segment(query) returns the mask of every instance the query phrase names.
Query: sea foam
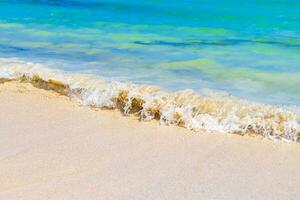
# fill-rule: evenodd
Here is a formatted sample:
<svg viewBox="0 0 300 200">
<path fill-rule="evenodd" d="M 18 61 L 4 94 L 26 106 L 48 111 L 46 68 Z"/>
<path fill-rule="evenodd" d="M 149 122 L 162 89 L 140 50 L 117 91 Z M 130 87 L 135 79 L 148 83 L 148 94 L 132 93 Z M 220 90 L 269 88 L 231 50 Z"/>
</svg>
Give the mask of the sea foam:
<svg viewBox="0 0 300 200">
<path fill-rule="evenodd" d="M 29 82 L 38 87 L 53 90 L 77 100 L 84 105 L 102 108 L 117 109 L 121 110 L 126 115 L 136 115 L 142 120 L 147 120 L 158 119 L 162 124 L 171 125 L 178 125 L 196 131 L 200 131 L 220 133 L 230 133 L 244 135 L 258 135 L 273 139 L 277 139 L 296 142 L 300 142 L 300 119 L 299 108 L 288 108 L 247 101 L 229 96 L 201 96 L 195 93 L 191 90 L 187 90 L 175 92 L 167 92 L 158 87 L 147 85 L 139 85 L 113 81 L 109 81 L 103 78 L 87 74 L 70 73 L 58 70 L 48 68 L 41 64 L 25 62 L 16 58 L 0 58 L 0 79 L 7 81 L 10 80 L 17 80 Z"/>
</svg>

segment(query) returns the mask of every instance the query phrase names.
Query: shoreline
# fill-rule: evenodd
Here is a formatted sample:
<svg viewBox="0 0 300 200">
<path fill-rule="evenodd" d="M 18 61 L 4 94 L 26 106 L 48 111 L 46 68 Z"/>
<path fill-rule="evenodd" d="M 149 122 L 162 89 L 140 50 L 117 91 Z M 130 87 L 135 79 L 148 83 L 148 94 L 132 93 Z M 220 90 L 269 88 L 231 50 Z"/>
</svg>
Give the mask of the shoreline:
<svg viewBox="0 0 300 200">
<path fill-rule="evenodd" d="M 138 85 L 130 83 L 114 82 L 89 74 L 72 73 L 48 68 L 40 64 L 28 63 L 17 60 L 9 59 L 0 59 L 0 79 L 2 83 L 8 80 L 15 80 L 30 83 L 36 87 L 48 90 L 52 90 L 75 99 L 83 105 L 100 108 L 117 109 L 121 111 L 124 115 L 133 115 L 144 121 L 149 121 L 154 119 L 159 120 L 161 124 L 181 126 L 197 132 L 202 131 L 213 133 L 248 135 L 259 135 L 274 140 L 281 140 L 291 142 L 300 142 L 300 111 L 296 108 L 288 108 L 243 100 L 238 98 L 227 96 L 202 96 L 189 90 L 173 92 L 163 91 L 161 88 L 149 85 Z"/>
<path fill-rule="evenodd" d="M 102 110 L 80 105 L 67 97 L 50 90 L 39 89 L 28 83 L 11 81 L 0 84 L 0 157 L 1 161 L 0 170 L 0 199 L 103 199 L 245 199 L 295 199 L 299 198 L 300 172 L 300 145 L 281 142 L 276 143 L 259 137 L 243 137 L 232 134 L 222 134 L 194 133 L 186 129 L 174 126 L 159 126 L 156 121 L 143 122 L 127 117 L 123 117 L 120 112 L 109 110 Z"/>
</svg>

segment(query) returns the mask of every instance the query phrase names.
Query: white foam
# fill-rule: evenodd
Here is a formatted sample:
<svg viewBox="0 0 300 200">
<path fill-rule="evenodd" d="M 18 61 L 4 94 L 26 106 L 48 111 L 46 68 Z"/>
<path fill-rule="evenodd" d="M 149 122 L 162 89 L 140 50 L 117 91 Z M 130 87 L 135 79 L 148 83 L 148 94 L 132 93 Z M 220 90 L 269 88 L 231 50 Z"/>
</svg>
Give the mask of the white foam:
<svg viewBox="0 0 300 200">
<path fill-rule="evenodd" d="M 126 114 L 131 114 L 138 115 L 143 120 L 150 120 L 157 118 L 161 123 L 169 125 L 180 125 L 192 130 L 198 131 L 202 130 L 208 132 L 247 134 L 255 134 L 274 139 L 282 139 L 288 141 L 299 141 L 300 137 L 300 120 L 298 108 L 294 109 L 290 109 L 246 101 L 240 99 L 223 96 L 207 97 L 197 95 L 190 90 L 180 91 L 173 93 L 169 93 L 153 86 L 136 85 L 131 83 L 111 82 L 99 77 L 85 74 L 66 73 L 62 71 L 50 69 L 40 64 L 24 62 L 16 58 L 0 58 L 0 78 L 13 79 L 19 79 L 24 76 L 31 81 L 36 75 L 45 81 L 53 80 L 63 82 L 69 89 L 69 96 L 78 100 L 84 105 L 109 108 L 113 109 L 118 108 Z"/>
</svg>

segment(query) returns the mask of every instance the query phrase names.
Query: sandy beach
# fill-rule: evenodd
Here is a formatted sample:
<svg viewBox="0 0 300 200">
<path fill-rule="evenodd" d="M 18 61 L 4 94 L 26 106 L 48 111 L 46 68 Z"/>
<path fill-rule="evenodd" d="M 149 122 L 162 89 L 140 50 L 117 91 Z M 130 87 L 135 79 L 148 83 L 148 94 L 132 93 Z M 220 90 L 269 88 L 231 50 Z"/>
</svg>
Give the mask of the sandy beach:
<svg viewBox="0 0 300 200">
<path fill-rule="evenodd" d="M 66 97 L 51 91 L 35 88 L 31 84 L 12 81 L 0 84 L 0 199 L 6 200 L 21 199 L 25 200 L 46 199 L 103 199 L 107 200 L 134 199 L 248 199 L 299 199 L 300 185 L 300 145 L 294 143 L 276 142 L 258 137 L 218 134 L 196 133 L 183 128 L 159 125 L 158 121 L 142 122 L 131 117 L 125 117 L 118 111 L 94 109 L 87 106 L 82 106 Z"/>
</svg>

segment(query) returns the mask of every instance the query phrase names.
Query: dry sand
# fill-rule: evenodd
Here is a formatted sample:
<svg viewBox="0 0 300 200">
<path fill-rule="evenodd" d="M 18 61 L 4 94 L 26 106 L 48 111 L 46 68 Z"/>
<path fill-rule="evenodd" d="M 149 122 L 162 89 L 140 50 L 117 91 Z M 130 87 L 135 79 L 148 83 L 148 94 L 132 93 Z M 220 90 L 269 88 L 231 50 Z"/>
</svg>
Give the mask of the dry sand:
<svg viewBox="0 0 300 200">
<path fill-rule="evenodd" d="M 38 89 L 27 83 L 9 82 L 0 85 L 0 199 L 7 200 L 20 199 L 24 200 L 57 199 L 84 200 L 88 199 L 119 200 L 168 199 L 172 200 L 183 199 L 300 199 L 300 145 L 276 142 L 245 136 L 198 133 L 194 133 L 182 128 L 161 126 L 156 122 L 142 122 L 128 117 L 124 117 L 117 111 L 94 110 L 88 107 L 81 106 L 65 97 L 50 91 Z"/>
</svg>

